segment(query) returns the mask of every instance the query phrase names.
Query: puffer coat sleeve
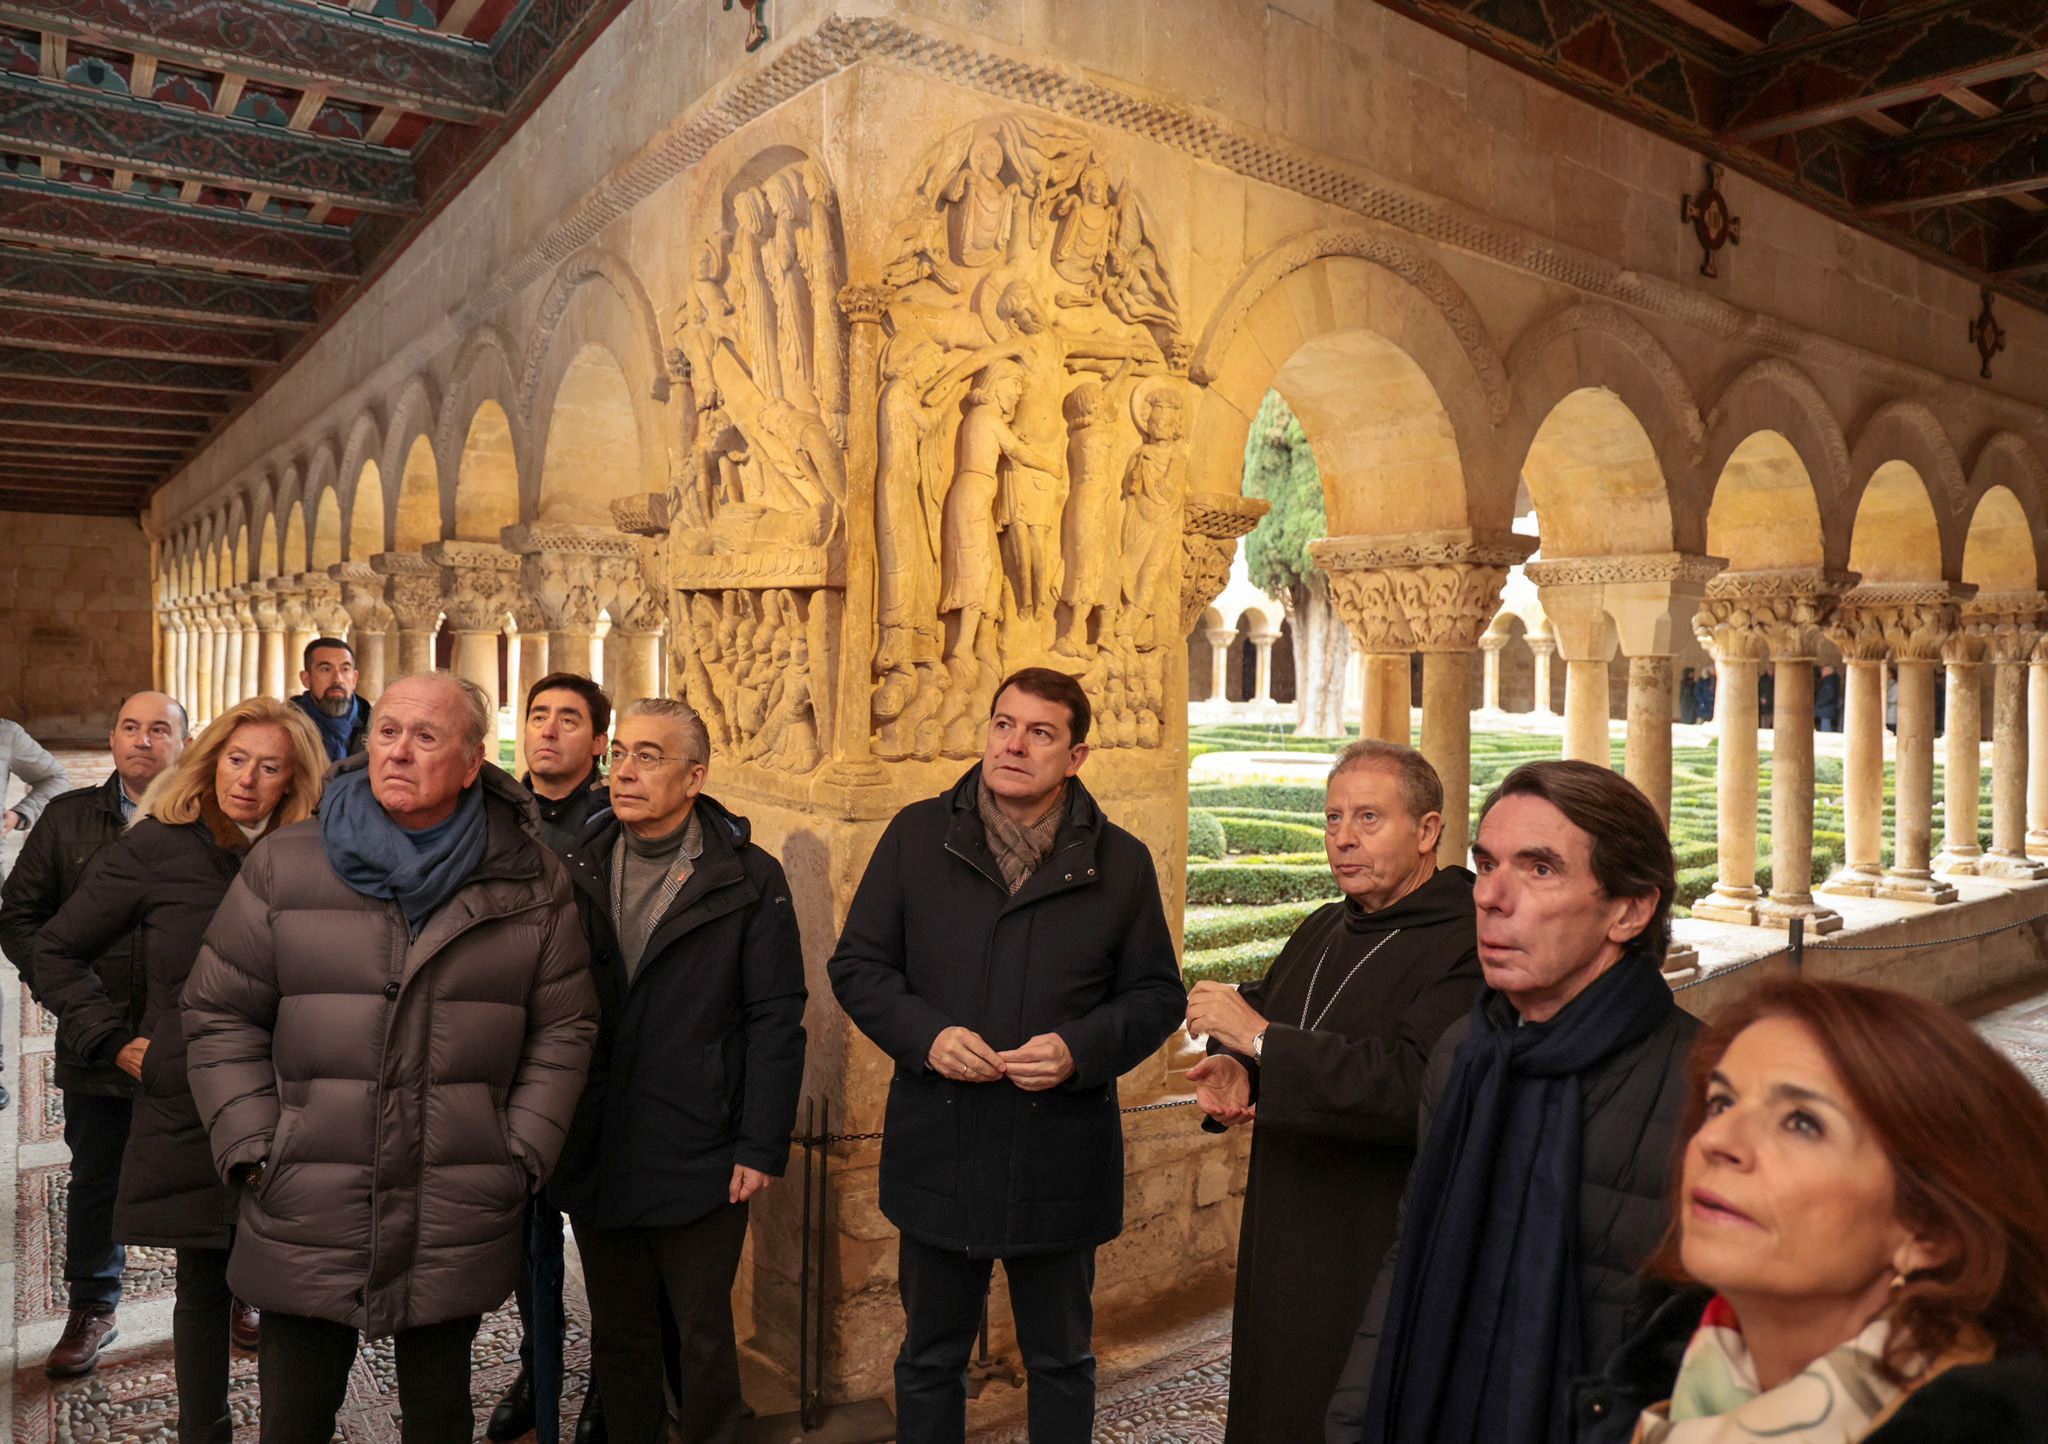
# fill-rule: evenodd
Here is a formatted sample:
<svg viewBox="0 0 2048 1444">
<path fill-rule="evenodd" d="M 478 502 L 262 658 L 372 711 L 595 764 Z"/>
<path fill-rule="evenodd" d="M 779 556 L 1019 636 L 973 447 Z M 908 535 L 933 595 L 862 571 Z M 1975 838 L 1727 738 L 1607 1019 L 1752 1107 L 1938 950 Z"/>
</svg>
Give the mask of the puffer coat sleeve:
<svg viewBox="0 0 2048 1444">
<path fill-rule="evenodd" d="M 257 849 L 221 903 L 189 977 L 182 999 L 188 1048 L 188 1081 L 201 1118 L 207 1121 L 217 1170 L 225 1180 L 235 1167 L 265 1159 L 281 1113 L 271 1052 L 279 993 L 270 916 L 273 848 Z"/>
<path fill-rule="evenodd" d="M 505 1109 L 508 1139 L 536 1191 L 548 1180 L 561 1153 L 584 1086 L 597 1031 L 595 991 L 590 972 L 588 947 L 580 927 L 570 886 L 561 867 L 550 858 L 549 883 L 553 904 L 548 910 L 541 955 L 528 1010 L 526 1045 Z"/>
</svg>

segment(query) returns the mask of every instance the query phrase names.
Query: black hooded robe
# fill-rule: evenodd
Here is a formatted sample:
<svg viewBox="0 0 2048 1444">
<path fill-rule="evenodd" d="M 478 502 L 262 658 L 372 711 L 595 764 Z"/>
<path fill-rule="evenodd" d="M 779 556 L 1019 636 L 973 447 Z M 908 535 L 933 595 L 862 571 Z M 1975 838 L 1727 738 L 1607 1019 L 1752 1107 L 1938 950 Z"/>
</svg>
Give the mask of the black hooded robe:
<svg viewBox="0 0 2048 1444">
<path fill-rule="evenodd" d="M 1321 1438 L 1324 1414 L 1380 1266 L 1396 1230 L 1400 1202 L 1416 1155 L 1418 1109 L 1430 1050 L 1448 1027 L 1469 1011 L 1481 985 L 1470 871 L 1450 867 L 1385 909 L 1369 915 L 1347 901 L 1322 908 L 1302 922 L 1260 982 L 1242 987 L 1244 999 L 1268 1020 L 1262 1064 L 1236 1054 L 1251 1072 L 1257 1109 L 1236 1279 L 1227 1444 L 1272 1444 Z"/>
</svg>

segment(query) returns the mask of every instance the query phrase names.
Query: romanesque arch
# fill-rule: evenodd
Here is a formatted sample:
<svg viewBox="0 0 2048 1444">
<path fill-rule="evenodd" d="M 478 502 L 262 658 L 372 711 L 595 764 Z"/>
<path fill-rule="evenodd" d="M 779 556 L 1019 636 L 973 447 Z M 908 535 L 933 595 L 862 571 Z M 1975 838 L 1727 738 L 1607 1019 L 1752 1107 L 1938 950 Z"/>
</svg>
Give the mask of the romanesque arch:
<svg viewBox="0 0 2048 1444">
<path fill-rule="evenodd" d="M 498 543 L 502 529 L 519 522 L 519 455 L 510 418 L 496 399 L 486 399 L 475 409 L 462 440 L 452 480 L 452 494 L 447 509 L 452 518 L 452 534 L 455 539 Z"/>
<path fill-rule="evenodd" d="M 1829 536 L 1828 553 L 1837 555 L 1848 544 L 1842 530 L 1852 517 L 1855 474 L 1846 437 L 1830 403 L 1811 378 L 1796 364 L 1782 358 L 1768 358 L 1745 367 L 1724 387 L 1707 413 L 1703 462 L 1681 492 L 1679 516 L 1705 517 L 1710 506 L 1712 488 L 1739 447 L 1760 431 L 1781 436 L 1797 455 L 1815 491 Z"/>
<path fill-rule="evenodd" d="M 668 399 L 671 388 L 658 319 L 645 287 L 627 260 L 602 248 L 588 247 L 565 259 L 542 302 L 520 372 L 517 413 L 532 417 L 535 400 L 562 381 L 561 358 L 585 342 L 603 338 L 632 382 L 635 394 L 660 404 Z"/>
<path fill-rule="evenodd" d="M 2048 540 L 2048 517 L 2044 517 L 2044 508 L 2048 508 L 2048 463 L 2026 438 L 2010 431 L 2000 431 L 1987 438 L 1978 449 L 1965 486 L 1965 510 L 1971 519 L 1965 542 L 1965 565 L 1971 543 L 1988 545 L 1988 535 L 1980 539 L 1978 524 L 1989 516 L 1994 523 L 2001 512 L 2009 526 L 2011 511 L 2003 502 L 1993 504 L 1993 496 L 2001 492 L 2020 508 L 2036 558 L 2036 572 L 2048 576 L 2048 567 L 2041 566 L 2041 552 L 2044 540 Z M 2029 580 L 2023 588 L 2031 591 L 2040 583 Z M 1995 511 L 1986 513 L 1986 505 L 1995 505 Z M 1965 573 L 1962 580 L 1975 580 Z M 2018 567 L 2000 568 L 2017 572 Z"/>
<path fill-rule="evenodd" d="M 2040 584 L 2041 566 L 2037 539 L 2039 529 L 2018 495 L 2004 484 L 1992 485 L 1976 498 L 1966 529 L 1961 578 L 1964 583 L 1978 587 L 1980 594 L 2038 591 Z"/>
<path fill-rule="evenodd" d="M 1835 546 L 1846 552 L 1847 538 L 1826 533 L 1811 476 L 1800 453 L 1783 433 L 1770 429 L 1750 433 L 1735 446 L 1715 478 L 1706 520 L 1705 551 L 1726 559 L 1731 572 L 1840 566 L 1845 556 L 1830 554 Z"/>
<path fill-rule="evenodd" d="M 1848 566 L 1869 584 L 1938 581 L 1943 577 L 1942 528 L 1924 479 L 1910 462 L 1894 459 L 1879 465 L 1862 488 L 1853 521 Z"/>
<path fill-rule="evenodd" d="M 543 419 L 535 426 L 544 446 L 538 470 L 538 495 L 520 510 L 543 521 L 609 526 L 611 500 L 667 488 L 661 469 L 648 459 L 659 452 L 617 356 L 601 342 L 584 342 L 558 371 L 559 379 Z"/>
<path fill-rule="evenodd" d="M 486 536 L 476 530 L 481 505 L 493 516 L 511 512 L 498 526 L 519 522 L 520 468 L 528 453 L 527 418 L 518 410 L 515 365 L 517 352 L 509 336 L 499 327 L 485 323 L 466 338 L 453 363 L 440 411 L 434 451 L 441 484 L 445 535 L 462 539 L 497 541 L 495 528 Z M 511 480 L 508 505 L 497 494 L 506 475 Z M 466 527 L 462 505 L 471 508 Z M 492 480 L 483 484 L 486 471 Z"/>
</svg>

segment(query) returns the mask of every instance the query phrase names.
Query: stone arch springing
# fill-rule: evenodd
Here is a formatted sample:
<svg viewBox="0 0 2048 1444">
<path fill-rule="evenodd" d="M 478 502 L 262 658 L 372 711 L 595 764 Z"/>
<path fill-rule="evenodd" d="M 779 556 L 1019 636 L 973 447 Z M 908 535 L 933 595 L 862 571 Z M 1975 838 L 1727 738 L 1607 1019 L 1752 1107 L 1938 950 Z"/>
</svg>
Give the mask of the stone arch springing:
<svg viewBox="0 0 2048 1444">
<path fill-rule="evenodd" d="M 414 551 L 440 538 L 443 533 L 441 494 L 437 465 L 431 438 L 423 433 L 416 436 L 402 459 L 394 529 L 393 547 L 401 551 Z"/>
<path fill-rule="evenodd" d="M 343 559 L 343 526 L 337 487 L 331 477 L 315 488 L 308 540 L 308 566 L 311 571 L 323 572 Z"/>
<path fill-rule="evenodd" d="M 301 573 L 310 568 L 307 531 L 303 505 L 295 500 L 285 502 L 284 537 L 280 561 L 286 575 Z"/>
<path fill-rule="evenodd" d="M 478 327 L 465 341 L 452 366 L 435 433 L 435 459 L 442 487 L 443 535 L 451 538 L 498 541 L 496 530 L 484 538 L 465 528 L 459 498 L 474 509 L 482 493 L 471 491 L 464 479 L 477 480 L 476 464 L 482 462 L 494 478 L 500 473 L 496 463 L 508 457 L 512 463 L 511 515 L 501 526 L 519 522 L 520 472 L 529 454 L 527 418 L 518 408 L 513 342 L 500 327 L 487 324 Z M 493 501 L 492 512 L 503 510 Z"/>
<path fill-rule="evenodd" d="M 485 400 L 477 409 L 464 436 L 455 474 L 452 511 L 454 539 L 499 542 L 501 529 L 519 523 L 519 460 L 510 419 L 496 400 Z"/>
<path fill-rule="evenodd" d="M 663 488 L 658 473 L 648 466 L 648 440 L 623 368 L 608 346 L 586 341 L 565 364 L 544 419 L 536 428 L 543 438 L 537 496 L 528 511 L 544 521 L 604 526 L 610 524 L 610 501 Z"/>
<path fill-rule="evenodd" d="M 2002 490 L 2014 500 L 2025 514 L 2040 576 L 2048 576 L 2048 559 L 2042 558 L 2042 544 L 2048 540 L 2048 518 L 2044 518 L 2044 507 L 2048 507 L 2048 465 L 2029 440 L 2009 430 L 1992 434 L 1979 447 L 1968 477 L 1964 509 L 1971 519 L 1965 542 L 1966 554 L 1969 540 L 1977 536 L 1976 523 L 1993 492 Z M 2033 589 L 2038 583 L 2028 582 L 2025 589 Z"/>
<path fill-rule="evenodd" d="M 1940 419 L 1924 403 L 1895 399 L 1876 408 L 1857 431 L 1851 452 L 1851 500 L 1860 502 L 1861 493 L 1879 468 L 1894 460 L 1909 463 L 1927 489 L 1942 527 L 1943 576 L 1958 577 L 1965 529 L 1960 522 L 1968 507 L 1969 491 L 1956 449 Z"/>
<path fill-rule="evenodd" d="M 1962 562 L 1962 582 L 1975 586 L 1983 593 L 2035 591 L 2040 585 L 2040 560 L 2036 544 L 2036 530 L 2017 494 L 2004 485 L 1993 485 L 1978 497 L 1967 526 Z"/>
<path fill-rule="evenodd" d="M 1683 491 L 1678 509 L 1682 530 L 1685 516 L 1707 516 L 1714 488 L 1736 450 L 1757 433 L 1768 431 L 1783 437 L 1801 460 L 1820 503 L 1825 534 L 1823 552 L 1832 559 L 1845 555 L 1849 541 L 1845 531 L 1856 509 L 1847 503 L 1855 494 L 1857 472 L 1842 427 L 1825 395 L 1803 370 L 1784 358 L 1768 358 L 1745 367 L 1724 387 L 1707 415 L 1704 461 Z"/>
</svg>

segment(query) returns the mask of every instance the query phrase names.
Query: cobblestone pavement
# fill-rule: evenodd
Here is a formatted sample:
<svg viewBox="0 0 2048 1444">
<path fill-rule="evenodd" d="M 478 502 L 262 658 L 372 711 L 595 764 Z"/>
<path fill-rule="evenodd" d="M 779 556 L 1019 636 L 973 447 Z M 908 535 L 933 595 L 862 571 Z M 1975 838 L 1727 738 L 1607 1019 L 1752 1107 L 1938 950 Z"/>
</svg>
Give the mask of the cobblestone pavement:
<svg viewBox="0 0 2048 1444">
<path fill-rule="evenodd" d="M 107 1363 L 89 1379 L 54 1385 L 41 1371 L 40 1360 L 62 1326 L 62 1202 L 67 1179 L 60 1097 L 48 1081 L 51 1020 L 32 1003 L 24 1010 L 12 968 L 0 970 L 0 1036 L 9 1042 L 1 1078 L 17 1100 L 0 1117 L 0 1239 L 12 1240 L 12 1256 L 0 1260 L 0 1295 L 13 1301 L 0 1320 L 0 1437 L 22 1444 L 168 1444 L 175 1438 L 169 1335 L 172 1261 L 159 1250 L 131 1249 L 121 1340 Z M 1163 1352 L 1124 1349 L 1105 1361 L 1096 1434 L 1097 1444 L 1211 1444 L 1222 1439 L 1228 1392 L 1228 1310 L 1196 1320 L 1177 1332 Z M 387 1343 L 365 1349 L 355 1365 L 337 1436 L 345 1444 L 394 1444 L 398 1437 L 393 1363 Z M 1984 1015 L 1977 1026 L 2048 1092 L 2048 992 Z M 517 1323 L 507 1308 L 487 1319 L 475 1345 L 473 1393 L 481 1414 L 516 1371 Z M 588 1371 L 587 1309 L 574 1276 L 569 1288 L 571 1374 L 563 1417 L 573 1421 Z M 232 1409 L 244 1444 L 254 1438 L 255 1361 L 236 1357 Z M 81 785 L 107 775 L 102 754 L 59 753 Z M 978 1435 L 981 1444 L 1026 1444 L 1021 1418 Z M 0 852 L 0 867 L 11 862 L 19 839 L 9 839 Z"/>
</svg>

